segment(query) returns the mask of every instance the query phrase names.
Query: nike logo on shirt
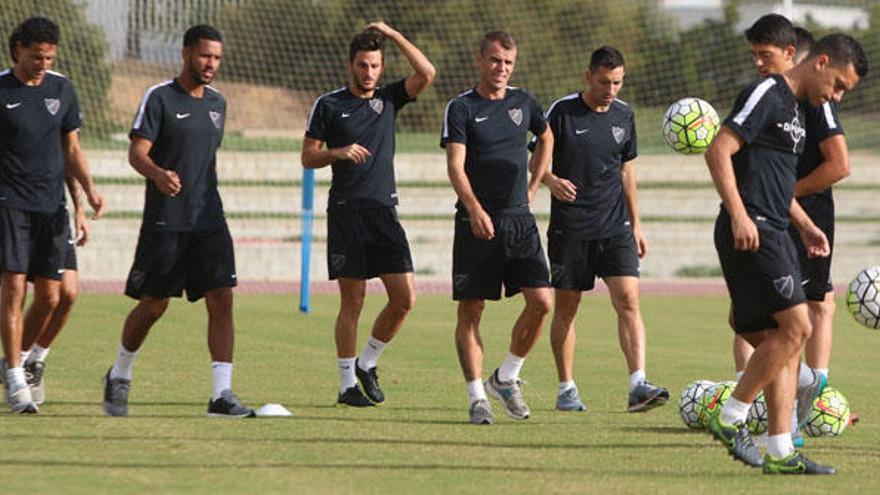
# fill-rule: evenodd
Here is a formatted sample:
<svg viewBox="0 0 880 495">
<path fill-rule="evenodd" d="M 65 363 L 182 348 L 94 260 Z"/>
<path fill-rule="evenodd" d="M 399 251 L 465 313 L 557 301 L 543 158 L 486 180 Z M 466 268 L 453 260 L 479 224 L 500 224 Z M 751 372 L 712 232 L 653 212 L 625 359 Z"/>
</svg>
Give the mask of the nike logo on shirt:
<svg viewBox="0 0 880 495">
<path fill-rule="evenodd" d="M 342 118 L 346 118 L 350 117 L 351 114 L 349 113 L 342 113 L 341 116 Z"/>
<path fill-rule="evenodd" d="M 7 109 L 12 109 L 16 108 L 22 104 L 23 103 L 20 102 L 16 103 L 7 103 L 6 106 Z"/>
<path fill-rule="evenodd" d="M 486 116 L 484 117 L 477 117 L 475 118 L 475 122 L 480 123 L 478 122 L 482 122 L 488 119 L 490 117 Z"/>
<path fill-rule="evenodd" d="M 180 114 L 182 113 L 176 113 L 176 118 L 179 119 L 184 119 L 190 117 L 191 114 L 189 113 Z"/>
<path fill-rule="evenodd" d="M 588 132 L 588 129 L 578 129 L 575 131 L 576 135 L 580 135 L 585 133 Z"/>
</svg>

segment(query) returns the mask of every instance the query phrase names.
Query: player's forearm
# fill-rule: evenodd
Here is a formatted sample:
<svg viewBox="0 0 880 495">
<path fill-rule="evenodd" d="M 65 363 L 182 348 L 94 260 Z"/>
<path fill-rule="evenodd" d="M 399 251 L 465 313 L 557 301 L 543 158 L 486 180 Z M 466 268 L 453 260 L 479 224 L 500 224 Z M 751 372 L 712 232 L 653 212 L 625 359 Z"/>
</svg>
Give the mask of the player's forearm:
<svg viewBox="0 0 880 495">
<path fill-rule="evenodd" d="M 129 155 L 129 163 L 139 174 L 148 179 L 154 181 L 164 173 L 165 169 L 157 164 L 145 153 L 135 150 L 130 150 Z"/>
<path fill-rule="evenodd" d="M 793 198 L 790 205 L 789 214 L 791 223 L 800 231 L 802 231 L 814 225 L 812 221 L 800 205 L 797 200 Z"/>
<path fill-rule="evenodd" d="M 712 153 L 712 147 L 705 155 L 713 182 L 725 208 L 730 216 L 735 218 L 748 215 L 738 190 L 736 184 L 736 180 L 730 155 L 725 155 L 716 153 Z"/>
<path fill-rule="evenodd" d="M 73 178 L 82 188 L 88 194 L 94 194 L 94 185 L 87 160 L 84 153 L 79 145 L 77 140 L 71 139 L 65 148 L 65 155 L 64 160 L 66 172 L 64 176 Z"/>
<path fill-rule="evenodd" d="M 552 134 L 549 129 L 538 138 L 536 146 L 530 158 L 528 167 L 531 174 L 529 185 L 529 189 L 532 193 L 536 192 L 543 180 L 548 171 L 552 156 L 552 151 L 553 141 Z"/>
<path fill-rule="evenodd" d="M 803 178 L 796 182 L 795 197 L 802 197 L 820 192 L 832 186 L 849 175 L 849 169 L 848 165 L 842 165 L 838 163 L 830 163 L 826 161 Z"/>
<path fill-rule="evenodd" d="M 629 213 L 631 225 L 634 229 L 640 228 L 640 219 L 637 195 L 637 182 L 634 171 L 631 164 L 628 163 L 623 165 L 622 180 L 624 200 Z"/>
<path fill-rule="evenodd" d="M 301 156 L 301 161 L 304 167 L 314 169 L 326 167 L 332 163 L 333 159 L 333 155 L 331 149 L 303 149 Z"/>
<path fill-rule="evenodd" d="M 75 177 L 69 173 L 65 173 L 65 181 L 75 212 L 77 212 L 83 209 L 83 205 L 81 196 L 82 192 L 81 187 Z"/>
<path fill-rule="evenodd" d="M 465 172 L 463 164 L 453 164 L 449 163 L 447 167 L 449 178 L 459 200 L 464 206 L 468 212 L 472 213 L 481 210 L 482 207 L 475 195 Z"/>
<path fill-rule="evenodd" d="M 395 31 L 388 36 L 395 44 L 407 60 L 414 72 L 413 76 L 415 79 L 412 85 L 407 88 L 408 92 L 411 90 L 410 96 L 415 96 L 432 83 L 436 75 L 436 69 L 426 56 L 412 43 L 404 36 L 399 32 Z"/>
</svg>

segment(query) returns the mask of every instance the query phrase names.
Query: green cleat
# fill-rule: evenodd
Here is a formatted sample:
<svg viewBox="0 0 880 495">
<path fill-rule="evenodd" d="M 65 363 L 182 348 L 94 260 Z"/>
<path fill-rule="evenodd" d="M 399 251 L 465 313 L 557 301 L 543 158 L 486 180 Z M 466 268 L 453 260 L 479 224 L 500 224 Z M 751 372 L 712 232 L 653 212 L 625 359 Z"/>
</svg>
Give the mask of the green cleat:
<svg viewBox="0 0 880 495">
<path fill-rule="evenodd" d="M 820 465 L 812 461 L 796 451 L 784 458 L 776 458 L 768 454 L 764 457 L 763 474 L 818 474 L 825 475 L 836 474 L 836 469 L 830 466 Z"/>
<path fill-rule="evenodd" d="M 729 454 L 736 459 L 752 467 L 761 467 L 764 462 L 758 449 L 750 435 L 746 424 L 742 422 L 735 424 L 728 424 L 721 421 L 720 416 L 721 407 L 716 407 L 714 411 L 710 414 L 707 424 L 708 429 L 716 439 L 720 441 L 727 449 Z"/>
</svg>

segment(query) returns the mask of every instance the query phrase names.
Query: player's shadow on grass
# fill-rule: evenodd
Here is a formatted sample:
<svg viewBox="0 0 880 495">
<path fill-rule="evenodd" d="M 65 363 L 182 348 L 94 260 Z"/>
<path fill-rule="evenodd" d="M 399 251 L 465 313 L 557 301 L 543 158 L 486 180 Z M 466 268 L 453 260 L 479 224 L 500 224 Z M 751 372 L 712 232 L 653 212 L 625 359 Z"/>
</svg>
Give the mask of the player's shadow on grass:
<svg viewBox="0 0 880 495">
<path fill-rule="evenodd" d="M 189 401 L 130 401 L 129 406 L 176 406 L 191 407 L 195 406 L 202 407 L 206 407 L 208 400 L 195 402 Z M 102 407 L 101 402 L 89 401 L 59 401 L 53 400 L 45 404 L 49 405 L 68 406 L 68 405 L 81 406 L 93 406 Z"/>
<path fill-rule="evenodd" d="M 707 432 L 703 430 L 690 429 L 685 427 L 675 426 L 655 426 L 633 425 L 621 425 L 613 428 L 621 431 L 642 434 L 646 432 L 660 434 L 671 434 L 678 435 L 682 434 L 699 433 L 707 436 Z"/>
</svg>

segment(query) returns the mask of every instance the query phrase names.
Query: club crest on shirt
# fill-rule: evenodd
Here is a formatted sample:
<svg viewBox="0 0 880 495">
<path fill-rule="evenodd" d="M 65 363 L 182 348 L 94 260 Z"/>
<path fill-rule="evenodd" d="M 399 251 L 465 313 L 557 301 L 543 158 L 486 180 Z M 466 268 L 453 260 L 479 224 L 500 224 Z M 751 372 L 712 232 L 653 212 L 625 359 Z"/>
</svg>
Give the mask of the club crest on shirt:
<svg viewBox="0 0 880 495">
<path fill-rule="evenodd" d="M 332 253 L 330 258 L 332 268 L 337 271 L 341 270 L 344 266 L 346 261 L 346 255 L 342 254 Z"/>
<path fill-rule="evenodd" d="M 453 278 L 453 282 L 455 289 L 460 291 L 463 290 L 466 286 L 469 278 L 469 274 L 454 274 Z"/>
<path fill-rule="evenodd" d="M 551 280 L 555 282 L 561 280 L 565 272 L 565 266 L 562 264 L 551 264 Z"/>
<path fill-rule="evenodd" d="M 223 122 L 223 114 L 220 112 L 209 111 L 209 116 L 212 122 L 218 130 L 221 129 Z"/>
<path fill-rule="evenodd" d="M 384 104 L 383 100 L 374 98 L 369 101 L 369 105 L 377 114 L 381 114 L 384 108 Z"/>
<path fill-rule="evenodd" d="M 512 121 L 514 122 L 516 126 L 520 126 L 523 120 L 523 111 L 519 108 L 512 109 L 508 109 L 508 114 Z"/>
<path fill-rule="evenodd" d="M 48 112 L 53 116 L 57 114 L 60 108 L 60 100 L 52 98 L 45 98 L 44 103 Z"/>
<path fill-rule="evenodd" d="M 612 134 L 617 144 L 621 144 L 624 138 L 625 138 L 626 132 L 624 128 L 615 126 L 612 126 Z"/>
<path fill-rule="evenodd" d="M 774 289 L 782 296 L 787 299 L 791 299 L 793 293 L 794 285 L 793 275 L 787 275 L 773 280 Z"/>
</svg>

